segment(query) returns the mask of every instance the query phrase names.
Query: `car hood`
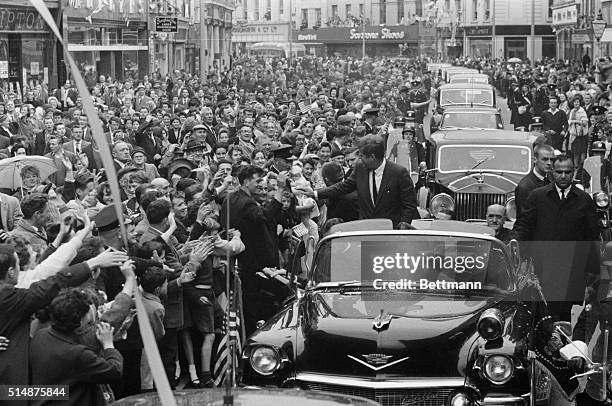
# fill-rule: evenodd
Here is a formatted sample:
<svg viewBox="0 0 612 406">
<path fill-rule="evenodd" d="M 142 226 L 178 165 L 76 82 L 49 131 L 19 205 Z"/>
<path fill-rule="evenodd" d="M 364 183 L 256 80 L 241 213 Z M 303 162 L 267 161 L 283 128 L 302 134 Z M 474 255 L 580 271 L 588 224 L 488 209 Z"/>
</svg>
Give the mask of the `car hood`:
<svg viewBox="0 0 612 406">
<path fill-rule="evenodd" d="M 484 171 L 470 174 L 464 172 L 452 173 L 446 173 L 437 175 L 437 180 L 442 184 L 455 193 L 506 194 L 513 192 L 520 181 L 525 175 L 521 174 L 507 173 L 493 173 Z"/>
<path fill-rule="evenodd" d="M 304 347 L 296 359 L 297 372 L 301 371 L 369 377 L 465 377 L 466 361 L 477 337 L 476 324 L 480 313 L 498 301 L 492 298 L 452 300 L 452 313 L 436 315 L 436 307 L 444 303 L 440 297 L 419 297 L 418 304 L 422 313 L 431 317 L 422 317 L 409 313 L 392 317 L 387 328 L 376 330 L 373 325 L 376 316 L 375 312 L 359 317 L 342 310 L 333 296 L 313 294 L 307 302 L 302 325 Z M 365 300 L 357 299 L 354 304 L 372 308 Z M 385 312 L 384 308 L 376 311 Z"/>
</svg>

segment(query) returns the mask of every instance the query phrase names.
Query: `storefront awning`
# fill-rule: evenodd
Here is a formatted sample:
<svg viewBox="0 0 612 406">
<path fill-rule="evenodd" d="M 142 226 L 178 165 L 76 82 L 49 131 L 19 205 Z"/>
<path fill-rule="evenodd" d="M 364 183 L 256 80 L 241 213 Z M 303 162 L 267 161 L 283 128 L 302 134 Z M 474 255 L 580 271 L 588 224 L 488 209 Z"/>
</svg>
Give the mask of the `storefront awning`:
<svg viewBox="0 0 612 406">
<path fill-rule="evenodd" d="M 604 32 L 600 41 L 601 42 L 612 42 L 612 27 L 610 28 L 606 28 Z"/>
</svg>

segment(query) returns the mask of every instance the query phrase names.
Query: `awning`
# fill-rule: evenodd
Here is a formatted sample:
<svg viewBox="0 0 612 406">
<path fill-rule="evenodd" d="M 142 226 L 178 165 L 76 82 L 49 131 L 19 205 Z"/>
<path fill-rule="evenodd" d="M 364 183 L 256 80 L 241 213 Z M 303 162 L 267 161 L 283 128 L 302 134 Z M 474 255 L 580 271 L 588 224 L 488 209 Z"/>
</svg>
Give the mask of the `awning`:
<svg viewBox="0 0 612 406">
<path fill-rule="evenodd" d="M 600 41 L 601 42 L 612 42 L 612 27 L 610 28 L 606 28 L 604 32 Z"/>
</svg>

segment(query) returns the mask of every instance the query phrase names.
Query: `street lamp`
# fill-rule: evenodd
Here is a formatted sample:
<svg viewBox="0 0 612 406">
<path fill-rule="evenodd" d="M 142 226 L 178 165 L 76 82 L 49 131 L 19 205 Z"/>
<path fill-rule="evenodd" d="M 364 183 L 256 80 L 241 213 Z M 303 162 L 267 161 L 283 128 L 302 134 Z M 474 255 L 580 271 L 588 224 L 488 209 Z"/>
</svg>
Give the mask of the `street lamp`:
<svg viewBox="0 0 612 406">
<path fill-rule="evenodd" d="M 607 24 L 602 15 L 601 10 L 600 10 L 595 20 L 591 22 L 593 32 L 595 37 L 597 41 L 597 56 L 593 51 L 593 61 L 596 67 L 596 72 L 595 70 L 597 82 L 600 80 L 599 74 L 600 76 L 598 60 L 600 52 L 600 41 L 605 31 Z"/>
</svg>

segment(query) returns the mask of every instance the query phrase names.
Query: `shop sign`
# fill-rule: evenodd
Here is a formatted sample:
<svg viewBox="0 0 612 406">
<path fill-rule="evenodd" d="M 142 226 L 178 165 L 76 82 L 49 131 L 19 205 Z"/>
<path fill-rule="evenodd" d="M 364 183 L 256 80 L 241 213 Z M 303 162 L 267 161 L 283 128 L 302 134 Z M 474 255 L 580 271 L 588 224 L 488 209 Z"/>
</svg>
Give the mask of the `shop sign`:
<svg viewBox="0 0 612 406">
<path fill-rule="evenodd" d="M 155 20 L 155 32 L 178 33 L 178 17 L 156 17 Z"/>
<path fill-rule="evenodd" d="M 8 61 L 0 61 L 0 79 L 6 79 L 9 77 L 8 70 Z"/>
<path fill-rule="evenodd" d="M 387 42 L 396 42 L 413 41 L 418 38 L 418 26 L 399 26 L 381 27 L 367 26 L 364 33 L 363 27 L 343 28 L 321 28 L 317 30 L 302 30 L 297 33 L 296 40 L 302 42 L 319 42 L 336 43 L 357 42 L 365 40 L 382 43 Z"/>
<path fill-rule="evenodd" d="M 18 31 L 25 32 L 43 32 L 48 31 L 47 27 L 42 18 L 34 8 L 26 8 L 0 7 L 0 31 L 8 31 L 13 32 Z"/>
<path fill-rule="evenodd" d="M 477 28 L 465 28 L 465 35 L 468 36 L 491 36 L 492 34 L 492 27 L 484 27 L 480 28 L 476 27 Z"/>
<path fill-rule="evenodd" d="M 575 44 L 583 44 L 592 42 L 592 40 L 589 34 L 587 33 L 573 33 L 572 36 L 572 42 Z"/>
<path fill-rule="evenodd" d="M 31 62 L 30 65 L 30 74 L 33 75 L 39 75 L 39 63 L 37 62 Z"/>
<path fill-rule="evenodd" d="M 289 24 L 251 23 L 239 23 L 232 26 L 232 42 L 263 42 L 267 41 L 276 42 L 285 42 L 288 40 L 289 32 Z"/>
<path fill-rule="evenodd" d="M 236 25 L 232 27 L 232 34 L 272 34 L 276 33 L 281 30 L 279 25 L 263 25 L 265 26 L 257 25 L 250 25 Z"/>
<path fill-rule="evenodd" d="M 577 7 L 576 3 L 571 5 L 565 6 L 560 8 L 556 8 L 552 10 L 553 18 L 553 25 L 576 24 L 578 16 Z"/>
</svg>

